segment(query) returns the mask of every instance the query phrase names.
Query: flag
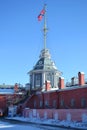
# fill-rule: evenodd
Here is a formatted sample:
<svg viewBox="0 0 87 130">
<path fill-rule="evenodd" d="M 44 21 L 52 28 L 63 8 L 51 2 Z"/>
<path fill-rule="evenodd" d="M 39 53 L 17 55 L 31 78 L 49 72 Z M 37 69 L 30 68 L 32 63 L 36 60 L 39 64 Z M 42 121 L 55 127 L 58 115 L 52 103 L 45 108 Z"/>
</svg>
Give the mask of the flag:
<svg viewBox="0 0 87 130">
<path fill-rule="evenodd" d="M 45 13 L 45 10 L 43 9 L 38 16 L 38 21 L 41 21 Z"/>
</svg>

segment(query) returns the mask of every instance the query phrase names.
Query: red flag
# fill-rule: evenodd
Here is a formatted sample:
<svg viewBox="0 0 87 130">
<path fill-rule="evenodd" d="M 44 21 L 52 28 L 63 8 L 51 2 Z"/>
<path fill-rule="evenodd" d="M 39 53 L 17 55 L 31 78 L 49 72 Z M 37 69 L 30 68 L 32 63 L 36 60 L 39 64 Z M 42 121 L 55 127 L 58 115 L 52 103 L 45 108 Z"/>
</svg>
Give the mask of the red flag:
<svg viewBox="0 0 87 130">
<path fill-rule="evenodd" d="M 44 16 L 45 12 L 44 8 L 40 13 L 38 17 L 38 21 L 41 21 L 43 16 Z"/>
<path fill-rule="evenodd" d="M 39 13 L 42 15 L 46 14 L 45 13 L 45 10 L 44 9 Z"/>
</svg>

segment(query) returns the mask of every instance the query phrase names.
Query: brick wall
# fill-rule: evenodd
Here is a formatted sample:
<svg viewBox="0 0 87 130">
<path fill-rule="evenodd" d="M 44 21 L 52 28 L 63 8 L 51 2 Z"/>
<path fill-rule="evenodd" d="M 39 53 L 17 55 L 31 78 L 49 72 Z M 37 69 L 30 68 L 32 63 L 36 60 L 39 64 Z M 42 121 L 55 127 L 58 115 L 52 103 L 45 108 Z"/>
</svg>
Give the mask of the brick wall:
<svg viewBox="0 0 87 130">
<path fill-rule="evenodd" d="M 69 108 L 73 109 L 72 108 L 74 109 L 87 108 L 87 86 L 82 86 L 84 87 L 79 86 L 76 88 L 72 88 L 54 91 L 45 92 L 41 92 L 40 94 L 33 95 L 33 97 L 29 98 L 29 100 L 27 101 L 25 106 L 30 108 L 34 108 L 38 109 L 43 108 L 50 108 L 65 109 L 71 109 Z"/>
<path fill-rule="evenodd" d="M 78 121 L 82 121 L 82 120 L 84 113 L 87 117 L 87 110 L 83 109 L 58 109 L 60 110 L 56 109 L 24 109 L 23 114 L 24 117 L 28 117 L 32 119 L 33 118 L 48 119 L 63 120 Z"/>
<path fill-rule="evenodd" d="M 87 87 L 83 87 L 85 88 L 81 88 L 69 90 L 59 92 L 59 106 L 60 110 L 62 108 L 70 108 L 68 109 L 73 108 L 75 108 L 73 109 L 78 108 L 87 108 Z"/>
</svg>

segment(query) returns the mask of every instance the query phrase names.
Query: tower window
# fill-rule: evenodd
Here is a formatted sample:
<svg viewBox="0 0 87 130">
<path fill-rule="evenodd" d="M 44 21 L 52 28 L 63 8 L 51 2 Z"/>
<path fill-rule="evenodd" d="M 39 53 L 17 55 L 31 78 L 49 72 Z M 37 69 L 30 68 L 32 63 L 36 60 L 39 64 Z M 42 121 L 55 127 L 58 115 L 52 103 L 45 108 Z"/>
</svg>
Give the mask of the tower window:
<svg viewBox="0 0 87 130">
<path fill-rule="evenodd" d="M 37 74 L 36 77 L 35 81 L 36 79 L 36 85 L 37 87 L 40 86 L 40 74 Z"/>
<path fill-rule="evenodd" d="M 40 74 L 36 75 L 36 80 L 40 80 L 40 75 L 38 75 Z"/>
</svg>

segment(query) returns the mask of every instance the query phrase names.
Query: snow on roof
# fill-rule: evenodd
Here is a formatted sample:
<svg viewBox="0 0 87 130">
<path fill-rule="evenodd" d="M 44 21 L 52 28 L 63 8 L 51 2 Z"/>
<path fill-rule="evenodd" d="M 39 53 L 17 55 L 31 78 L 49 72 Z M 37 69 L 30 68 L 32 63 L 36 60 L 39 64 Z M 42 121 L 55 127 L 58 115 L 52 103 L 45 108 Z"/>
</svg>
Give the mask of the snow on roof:
<svg viewBox="0 0 87 130">
<path fill-rule="evenodd" d="M 84 72 L 81 72 L 81 74 L 84 74 Z"/>
<path fill-rule="evenodd" d="M 4 88 L 6 89 L 0 89 L 0 94 L 13 94 L 14 93 L 14 89 L 8 89 Z"/>
<path fill-rule="evenodd" d="M 81 86 L 77 85 L 69 87 L 65 87 L 64 89 L 59 89 L 59 91 L 64 91 L 77 89 L 87 88 L 87 84 Z"/>
</svg>

